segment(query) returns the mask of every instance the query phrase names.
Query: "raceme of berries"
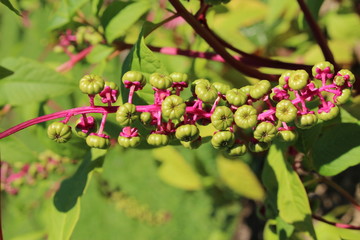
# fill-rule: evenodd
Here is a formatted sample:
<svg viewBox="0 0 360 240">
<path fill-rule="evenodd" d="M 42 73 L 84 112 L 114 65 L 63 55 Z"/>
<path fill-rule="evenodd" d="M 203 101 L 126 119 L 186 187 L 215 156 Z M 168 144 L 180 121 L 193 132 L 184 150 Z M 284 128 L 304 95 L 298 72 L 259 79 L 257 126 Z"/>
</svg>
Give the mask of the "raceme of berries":
<svg viewBox="0 0 360 240">
<path fill-rule="evenodd" d="M 110 146 L 110 137 L 103 132 L 108 114 L 115 113 L 118 124 L 121 129 L 117 141 L 123 148 L 136 147 L 141 143 L 156 147 L 172 144 L 180 144 L 189 149 L 197 149 L 203 142 L 198 126 L 210 124 L 217 130 L 212 136 L 211 143 L 214 148 L 222 150 L 228 156 L 241 156 L 248 150 L 255 152 L 259 152 L 267 150 L 275 138 L 288 143 L 294 142 L 297 138 L 296 128 L 305 129 L 313 127 L 316 123 L 333 119 L 339 114 L 339 105 L 345 103 L 350 97 L 355 78 L 351 72 L 344 69 L 334 74 L 334 67 L 328 62 L 322 62 L 315 65 L 312 71 L 313 79 L 305 70 L 287 71 L 279 77 L 279 85 L 271 88 L 270 82 L 266 80 L 261 80 L 253 86 L 246 86 L 239 88 L 232 88 L 224 83 L 212 83 L 206 79 L 197 79 L 191 82 L 187 74 L 175 72 L 168 75 L 157 73 L 150 74 L 148 81 L 140 71 L 128 71 L 122 77 L 122 84 L 129 89 L 128 101 L 118 106 L 113 106 L 118 97 L 118 86 L 114 83 L 105 81 L 99 76 L 92 74 L 84 76 L 80 81 L 79 87 L 82 92 L 88 95 L 91 106 L 79 108 L 84 110 L 76 114 L 83 114 L 76 123 L 75 130 L 77 134 L 86 139 L 87 144 L 91 147 L 105 149 Z M 53 123 L 49 126 L 48 133 L 49 137 L 59 143 L 66 142 L 71 136 L 71 127 L 66 124 L 74 114 L 70 114 L 62 121 Z M 133 104 L 134 91 L 141 91 L 149 81 L 154 92 L 154 98 L 153 103 L 146 105 L 137 105 Z M 89 113 L 102 113 L 102 118 L 98 128 L 94 118 L 85 115 Z M 181 94 L 189 85 L 193 96 L 188 99 L 184 99 Z M 148 129 L 148 133 L 139 134 L 138 124 L 143 124 Z M 94 106 L 94 99 L 98 94 L 104 106 Z M 318 103 L 317 108 L 309 108 L 309 102 Z M 250 134 L 245 140 L 238 136 L 246 136 Z"/>
</svg>

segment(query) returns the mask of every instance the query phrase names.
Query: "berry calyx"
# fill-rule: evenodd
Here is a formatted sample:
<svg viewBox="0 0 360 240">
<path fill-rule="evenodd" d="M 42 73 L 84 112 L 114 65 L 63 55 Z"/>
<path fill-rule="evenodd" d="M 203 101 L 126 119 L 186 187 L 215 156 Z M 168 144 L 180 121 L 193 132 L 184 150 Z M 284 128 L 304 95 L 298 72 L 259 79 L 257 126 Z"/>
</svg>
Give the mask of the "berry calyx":
<svg viewBox="0 0 360 240">
<path fill-rule="evenodd" d="M 277 132 L 275 127 L 272 123 L 268 122 L 262 122 L 255 128 L 254 133 L 254 138 L 258 140 L 260 142 L 271 142 L 276 135 L 276 131 Z"/>
<path fill-rule="evenodd" d="M 309 77 L 308 73 L 304 70 L 296 70 L 291 73 L 288 80 L 288 85 L 291 89 L 296 90 L 300 90 L 304 88 L 307 85 Z"/>
<path fill-rule="evenodd" d="M 103 149 L 107 149 L 110 145 L 110 143 L 109 136 L 105 134 L 100 134 L 92 133 L 86 138 L 86 142 L 89 147 L 94 148 Z"/>
<path fill-rule="evenodd" d="M 186 107 L 186 104 L 185 104 L 183 99 L 180 97 L 176 95 L 167 96 L 161 105 L 161 109 L 163 117 L 174 120 L 178 120 L 184 115 Z"/>
<path fill-rule="evenodd" d="M 122 78 L 122 81 L 126 88 L 130 88 L 132 86 L 136 86 L 136 89 L 134 90 L 141 90 L 146 84 L 146 79 L 142 73 L 138 71 L 129 71 L 125 73 Z"/>
<path fill-rule="evenodd" d="M 132 125 L 135 120 L 138 119 L 138 115 L 136 112 L 136 107 L 134 104 L 128 103 L 126 103 L 121 106 L 118 109 L 116 113 L 116 121 L 122 126 L 128 126 Z"/>
<path fill-rule="evenodd" d="M 91 131 L 96 131 L 97 127 L 96 125 L 95 118 L 91 116 L 85 116 L 87 117 L 82 117 L 77 120 L 76 123 L 75 130 L 77 135 L 80 137 L 84 138 L 88 136 Z"/>
<path fill-rule="evenodd" d="M 48 126 L 47 131 L 48 137 L 58 143 L 64 143 L 71 139 L 72 134 L 71 127 L 68 125 L 62 122 L 54 122 Z"/>
<path fill-rule="evenodd" d="M 234 120 L 233 113 L 230 108 L 229 108 L 225 106 L 217 106 L 211 116 L 211 121 L 214 127 L 218 130 L 225 130 L 232 125 Z"/>
<path fill-rule="evenodd" d="M 243 105 L 237 109 L 234 115 L 234 119 L 237 126 L 244 129 L 250 128 L 254 127 L 257 123 L 257 112 L 255 108 L 249 105 Z"/>
<path fill-rule="evenodd" d="M 331 63 L 327 61 L 322 61 L 324 62 L 320 62 L 314 65 L 312 69 L 312 75 L 317 79 L 322 80 L 322 75 L 325 74 L 325 76 L 327 79 L 331 78 L 334 72 L 334 67 Z"/>
<path fill-rule="evenodd" d="M 276 112 L 275 114 L 276 116 L 280 121 L 288 123 L 294 121 L 297 115 L 297 109 L 292 103 L 290 100 L 281 100 L 276 106 Z"/>
</svg>

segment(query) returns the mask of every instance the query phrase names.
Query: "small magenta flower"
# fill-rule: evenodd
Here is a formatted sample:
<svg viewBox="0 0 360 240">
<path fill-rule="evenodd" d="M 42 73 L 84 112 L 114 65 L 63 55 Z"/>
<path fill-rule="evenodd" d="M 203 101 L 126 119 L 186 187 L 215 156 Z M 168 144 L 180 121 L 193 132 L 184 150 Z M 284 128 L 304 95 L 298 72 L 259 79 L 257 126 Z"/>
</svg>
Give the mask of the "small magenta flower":
<svg viewBox="0 0 360 240">
<path fill-rule="evenodd" d="M 139 145 L 141 140 L 141 139 L 138 133 L 138 129 L 136 128 L 132 128 L 128 126 L 123 128 L 119 135 L 118 140 L 119 145 L 125 148 L 131 147 L 135 147 Z"/>
</svg>

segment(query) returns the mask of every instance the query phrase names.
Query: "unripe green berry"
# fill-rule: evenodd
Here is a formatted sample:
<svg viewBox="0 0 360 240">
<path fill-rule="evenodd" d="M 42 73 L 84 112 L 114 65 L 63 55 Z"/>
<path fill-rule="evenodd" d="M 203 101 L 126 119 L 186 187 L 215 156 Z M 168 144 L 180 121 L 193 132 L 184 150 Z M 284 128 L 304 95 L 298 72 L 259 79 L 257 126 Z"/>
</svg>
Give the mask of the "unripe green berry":
<svg viewBox="0 0 360 240">
<path fill-rule="evenodd" d="M 174 72 L 170 74 L 170 78 L 171 78 L 173 82 L 184 82 L 188 84 L 189 83 L 189 79 L 187 74 L 185 73 Z"/>
<path fill-rule="evenodd" d="M 234 120 L 233 113 L 230 108 L 229 108 L 225 106 L 217 106 L 211 116 L 211 121 L 214 127 L 218 130 L 225 130 L 232 125 Z"/>
<path fill-rule="evenodd" d="M 240 88 L 241 91 L 247 96 L 251 95 L 250 94 L 250 92 L 253 87 L 254 86 L 248 85 L 245 86 Z"/>
<path fill-rule="evenodd" d="M 94 148 L 103 149 L 107 149 L 110 145 L 110 141 L 108 136 L 107 135 L 101 136 L 91 133 L 86 139 L 86 142 L 89 147 Z"/>
<path fill-rule="evenodd" d="M 149 112 L 142 112 L 140 115 L 140 121 L 145 125 L 149 125 L 151 123 L 152 119 L 152 114 Z"/>
<path fill-rule="evenodd" d="M 303 129 L 307 129 L 312 127 L 316 124 L 318 119 L 315 114 L 311 113 L 307 113 L 309 114 L 306 114 L 298 116 L 297 117 L 295 120 L 295 125 L 299 128 Z"/>
<path fill-rule="evenodd" d="M 247 99 L 247 95 L 242 90 L 234 88 L 226 92 L 226 99 L 229 103 L 230 104 L 238 107 L 244 105 Z"/>
<path fill-rule="evenodd" d="M 229 131 L 219 131 L 214 134 L 211 140 L 211 143 L 215 149 L 221 149 L 223 150 L 233 146 L 233 145 L 235 141 L 235 134 Z"/>
<path fill-rule="evenodd" d="M 282 131 L 278 131 L 277 136 L 282 142 L 295 142 L 298 136 L 297 132 L 294 130 L 290 131 L 292 130 L 280 130 Z"/>
<path fill-rule="evenodd" d="M 276 106 L 276 112 L 275 114 L 276 116 L 280 121 L 288 123 L 294 121 L 297 115 L 297 109 L 292 103 L 290 100 L 281 100 Z"/>
<path fill-rule="evenodd" d="M 266 95 L 270 91 L 271 87 L 271 85 L 269 81 L 265 80 L 261 80 L 252 87 L 249 94 L 254 99 L 259 99 Z"/>
<path fill-rule="evenodd" d="M 256 128 L 254 131 L 254 138 L 258 140 L 260 142 L 271 142 L 276 135 L 277 130 L 273 124 L 269 122 L 261 122 Z"/>
<path fill-rule="evenodd" d="M 329 68 L 329 72 L 327 73 L 334 73 L 334 67 L 331 63 L 327 61 L 322 61 L 324 62 L 320 62 L 314 65 L 312 69 L 312 74 L 315 78 L 318 73 L 318 68 L 320 71 L 324 71 L 327 68 Z"/>
<path fill-rule="evenodd" d="M 355 80 L 356 80 L 354 74 L 350 71 L 346 69 L 341 69 L 334 78 L 333 82 L 338 86 L 342 86 L 345 82 L 346 81 L 345 78 L 352 84 L 354 84 Z"/>
<path fill-rule="evenodd" d="M 197 125 L 189 124 L 185 124 L 187 125 L 182 125 L 177 128 L 175 133 L 175 137 L 181 141 L 184 142 L 188 142 L 193 141 L 199 137 L 199 129 L 195 126 Z"/>
<path fill-rule="evenodd" d="M 346 103 L 350 98 L 351 96 L 351 89 L 347 88 L 346 88 L 342 90 L 342 94 L 340 96 L 336 96 L 335 99 L 336 104 L 339 105 Z"/>
<path fill-rule="evenodd" d="M 210 82 L 206 79 L 198 79 L 194 80 L 191 84 L 191 90 L 194 94 L 195 92 L 196 85 L 200 84 L 198 83 L 210 84 Z"/>
<path fill-rule="evenodd" d="M 116 113 L 116 121 L 122 126 L 128 126 L 132 125 L 134 121 L 138 118 L 138 114 L 136 112 L 136 107 L 134 104 L 130 103 L 126 103 L 121 106 L 118 109 Z"/>
<path fill-rule="evenodd" d="M 64 143 L 68 141 L 71 138 L 72 134 L 71 127 L 66 124 L 62 122 L 55 122 L 51 124 L 48 127 L 47 131 L 48 137 L 58 143 Z"/>
<path fill-rule="evenodd" d="M 249 145 L 249 150 L 252 152 L 258 153 L 261 152 L 268 150 L 271 144 L 272 143 L 264 142 L 255 142 L 257 143 L 250 141 L 248 147 Z"/>
<path fill-rule="evenodd" d="M 243 105 L 237 109 L 234 115 L 234 119 L 237 126 L 241 128 L 245 129 L 253 127 L 257 124 L 257 116 L 258 118 L 257 112 L 255 108 L 249 105 Z"/>
<path fill-rule="evenodd" d="M 149 145 L 158 146 L 164 146 L 168 144 L 169 143 L 169 139 L 168 135 L 163 134 L 153 133 L 154 134 L 150 134 L 147 138 L 147 142 Z"/>
<path fill-rule="evenodd" d="M 176 95 L 172 95 L 167 97 L 166 97 L 164 101 L 162 102 L 161 109 L 163 117 L 174 120 L 178 120 L 184 115 L 186 108 L 186 104 L 185 104 L 183 99 L 180 97 Z"/>
<path fill-rule="evenodd" d="M 327 121 L 332 119 L 336 117 L 337 115 L 338 117 L 339 111 L 339 107 L 335 105 L 335 106 L 332 107 L 329 112 L 327 112 L 323 111 L 319 113 L 320 112 L 316 112 L 316 116 L 320 119 L 324 121 Z"/>
<path fill-rule="evenodd" d="M 246 145 L 244 144 L 239 143 L 235 143 L 233 146 L 227 149 L 226 154 L 229 157 L 236 157 L 244 155 L 247 151 Z"/>
<path fill-rule="evenodd" d="M 287 84 L 286 78 L 287 78 L 287 80 L 294 71 L 292 70 L 288 70 L 290 71 L 286 71 L 282 73 L 279 79 L 279 85 L 282 87 Z"/>
<path fill-rule="evenodd" d="M 289 87 L 294 90 L 300 90 L 304 88 L 307 85 L 309 77 L 308 73 L 304 70 L 297 70 L 293 72 L 290 75 L 288 82 Z"/>
<path fill-rule="evenodd" d="M 125 148 L 134 147 L 138 146 L 141 140 L 142 139 L 138 136 L 134 137 L 126 137 L 120 136 L 119 135 L 118 140 L 119 145 Z"/>
<path fill-rule="evenodd" d="M 122 80 L 123 83 L 126 84 L 126 81 L 135 82 L 139 82 L 142 88 L 143 87 L 146 85 L 146 79 L 142 73 L 138 71 L 128 71 L 123 75 Z"/>
<path fill-rule="evenodd" d="M 214 102 L 217 97 L 218 97 L 218 93 L 216 89 L 211 83 L 203 81 L 203 82 L 198 83 L 195 87 L 195 92 L 198 98 L 203 101 L 206 102 Z"/>
<path fill-rule="evenodd" d="M 198 138 L 192 141 L 180 141 L 181 144 L 186 148 L 191 150 L 196 149 L 200 147 L 202 143 L 201 137 L 198 137 Z"/>
<path fill-rule="evenodd" d="M 220 82 L 216 82 L 212 84 L 216 89 L 219 92 L 224 95 L 231 89 L 230 85 L 223 83 Z"/>
<path fill-rule="evenodd" d="M 159 73 L 154 73 L 150 75 L 149 82 L 152 86 L 158 89 L 165 89 L 170 88 L 173 82 L 172 78 L 170 76 L 161 74 Z"/>
<path fill-rule="evenodd" d="M 82 78 L 80 79 L 79 86 L 80 90 L 84 93 L 90 95 L 94 95 L 101 92 L 103 89 L 105 85 L 105 82 L 102 77 L 99 76 L 94 74 L 89 74 L 91 75 L 86 75 Z"/>
</svg>

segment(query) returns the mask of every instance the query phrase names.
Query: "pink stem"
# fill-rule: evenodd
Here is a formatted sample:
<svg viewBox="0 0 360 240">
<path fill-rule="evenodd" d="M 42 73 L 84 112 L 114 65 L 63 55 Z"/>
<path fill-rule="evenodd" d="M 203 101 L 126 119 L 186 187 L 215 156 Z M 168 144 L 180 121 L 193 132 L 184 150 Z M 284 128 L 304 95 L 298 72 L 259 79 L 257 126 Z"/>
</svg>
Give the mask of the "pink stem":
<svg viewBox="0 0 360 240">
<path fill-rule="evenodd" d="M 70 60 L 66 62 L 58 67 L 57 67 L 56 71 L 60 72 L 64 72 L 69 70 L 73 68 L 76 64 L 78 62 L 85 58 L 92 50 L 93 46 L 89 46 L 77 54 L 76 55 L 72 55 L 70 56 Z"/>
<path fill-rule="evenodd" d="M 132 103 L 133 96 L 136 86 L 137 85 L 131 85 L 128 98 L 128 103 Z"/>
<path fill-rule="evenodd" d="M 360 230 L 360 226 L 355 226 L 347 224 L 332 222 L 325 219 L 321 217 L 316 215 L 312 215 L 313 218 L 319 221 L 335 226 L 335 227 L 349 229 Z"/>
<path fill-rule="evenodd" d="M 100 124 L 99 131 L 98 129 L 98 134 L 102 134 L 104 129 L 108 113 L 106 111 L 103 115 L 102 120 Z"/>
</svg>

